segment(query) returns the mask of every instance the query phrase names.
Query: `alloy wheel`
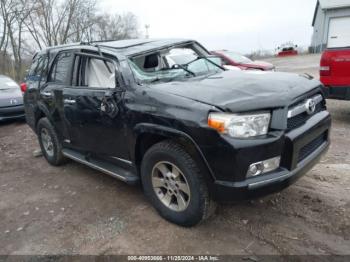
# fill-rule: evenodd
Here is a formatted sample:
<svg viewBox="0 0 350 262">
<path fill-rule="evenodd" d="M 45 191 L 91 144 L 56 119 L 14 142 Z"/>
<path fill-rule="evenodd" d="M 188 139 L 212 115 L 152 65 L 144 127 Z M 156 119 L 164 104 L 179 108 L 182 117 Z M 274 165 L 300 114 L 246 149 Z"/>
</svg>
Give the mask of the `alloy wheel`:
<svg viewBox="0 0 350 262">
<path fill-rule="evenodd" d="M 42 128 L 41 131 L 41 140 L 45 151 L 48 156 L 52 157 L 54 154 L 54 147 L 53 142 L 51 136 L 46 128 Z"/>
<path fill-rule="evenodd" d="M 165 206 L 174 211 L 180 212 L 185 210 L 188 206 L 190 201 L 190 188 L 185 176 L 179 168 L 175 165 L 169 162 L 162 161 L 157 163 L 153 168 L 152 173 L 152 183 L 154 191 L 159 199 Z"/>
</svg>

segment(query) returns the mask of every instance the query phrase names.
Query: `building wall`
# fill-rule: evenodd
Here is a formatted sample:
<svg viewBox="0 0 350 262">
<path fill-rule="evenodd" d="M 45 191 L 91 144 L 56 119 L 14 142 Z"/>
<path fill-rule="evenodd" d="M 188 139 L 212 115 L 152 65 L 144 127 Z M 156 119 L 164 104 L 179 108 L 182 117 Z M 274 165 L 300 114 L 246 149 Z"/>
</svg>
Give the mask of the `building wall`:
<svg viewBox="0 0 350 262">
<path fill-rule="evenodd" d="M 324 33 L 326 16 L 325 11 L 320 8 L 320 6 L 319 5 L 317 12 L 314 24 L 314 29 L 311 44 L 311 51 L 316 53 L 321 52 L 322 48 L 323 37 Z"/>
<path fill-rule="evenodd" d="M 319 7 L 317 13 L 314 25 L 314 31 L 312 39 L 312 43 L 310 48 L 312 52 L 321 52 L 326 48 L 328 40 L 328 35 L 330 19 L 332 18 L 341 17 L 345 17 L 350 16 L 350 7 L 346 8 L 333 9 L 323 10 Z"/>
</svg>

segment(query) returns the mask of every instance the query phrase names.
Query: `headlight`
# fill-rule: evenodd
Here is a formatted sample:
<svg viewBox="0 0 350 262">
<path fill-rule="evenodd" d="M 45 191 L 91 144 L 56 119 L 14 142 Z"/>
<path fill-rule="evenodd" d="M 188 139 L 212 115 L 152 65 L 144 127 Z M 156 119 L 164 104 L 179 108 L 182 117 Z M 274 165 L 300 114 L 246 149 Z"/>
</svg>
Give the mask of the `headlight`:
<svg viewBox="0 0 350 262">
<path fill-rule="evenodd" d="M 271 115 L 270 113 L 243 114 L 238 114 L 216 113 L 210 113 L 208 119 L 208 125 L 223 134 L 226 134 L 232 137 L 237 138 L 246 138 L 258 136 L 267 134 L 269 126 Z"/>
</svg>

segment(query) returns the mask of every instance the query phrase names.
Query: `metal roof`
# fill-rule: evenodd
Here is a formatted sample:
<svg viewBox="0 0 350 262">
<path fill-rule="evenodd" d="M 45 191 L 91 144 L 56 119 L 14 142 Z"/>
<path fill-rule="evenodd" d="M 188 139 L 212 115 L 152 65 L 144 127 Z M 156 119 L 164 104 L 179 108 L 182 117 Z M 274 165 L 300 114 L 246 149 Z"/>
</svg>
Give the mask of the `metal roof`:
<svg viewBox="0 0 350 262">
<path fill-rule="evenodd" d="M 350 0 L 317 0 L 312 23 L 312 26 L 314 26 L 318 10 L 318 9 L 320 6 L 322 10 L 334 9 L 350 7 Z"/>
<path fill-rule="evenodd" d="M 49 47 L 46 49 L 39 52 L 39 53 L 52 52 L 59 52 L 60 50 L 71 49 L 78 49 L 84 46 L 84 48 L 94 48 L 98 46 L 102 48 L 109 49 L 111 51 L 116 52 L 123 56 L 132 56 L 147 52 L 151 52 L 159 49 L 171 47 L 171 46 L 185 44 L 194 42 L 194 40 L 182 39 L 132 39 L 130 40 L 123 40 L 113 41 L 115 40 L 107 41 L 98 41 L 88 42 L 74 43 L 57 46 Z"/>
<path fill-rule="evenodd" d="M 319 0 L 321 8 L 324 9 L 332 9 L 346 7 L 350 7 L 350 0 Z"/>
<path fill-rule="evenodd" d="M 102 47 L 106 47 L 111 48 L 122 54 L 126 56 L 136 55 L 140 53 L 156 50 L 160 48 L 166 48 L 175 45 L 184 44 L 188 43 L 193 42 L 193 40 L 183 39 L 132 39 L 130 40 L 123 40 L 115 41 L 99 42 L 98 45 Z M 95 43 L 91 43 L 92 46 Z"/>
</svg>

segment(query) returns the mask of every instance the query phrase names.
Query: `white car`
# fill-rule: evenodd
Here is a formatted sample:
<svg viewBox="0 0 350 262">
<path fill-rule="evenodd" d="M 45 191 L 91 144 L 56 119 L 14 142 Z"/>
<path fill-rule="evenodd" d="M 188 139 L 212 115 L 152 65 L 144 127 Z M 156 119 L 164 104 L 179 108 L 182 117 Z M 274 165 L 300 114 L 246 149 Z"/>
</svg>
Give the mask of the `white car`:
<svg viewBox="0 0 350 262">
<path fill-rule="evenodd" d="M 23 98 L 21 90 L 18 84 L 10 78 L 6 76 L 0 75 L 0 121 L 11 119 L 24 118 L 24 111 Z"/>
</svg>

